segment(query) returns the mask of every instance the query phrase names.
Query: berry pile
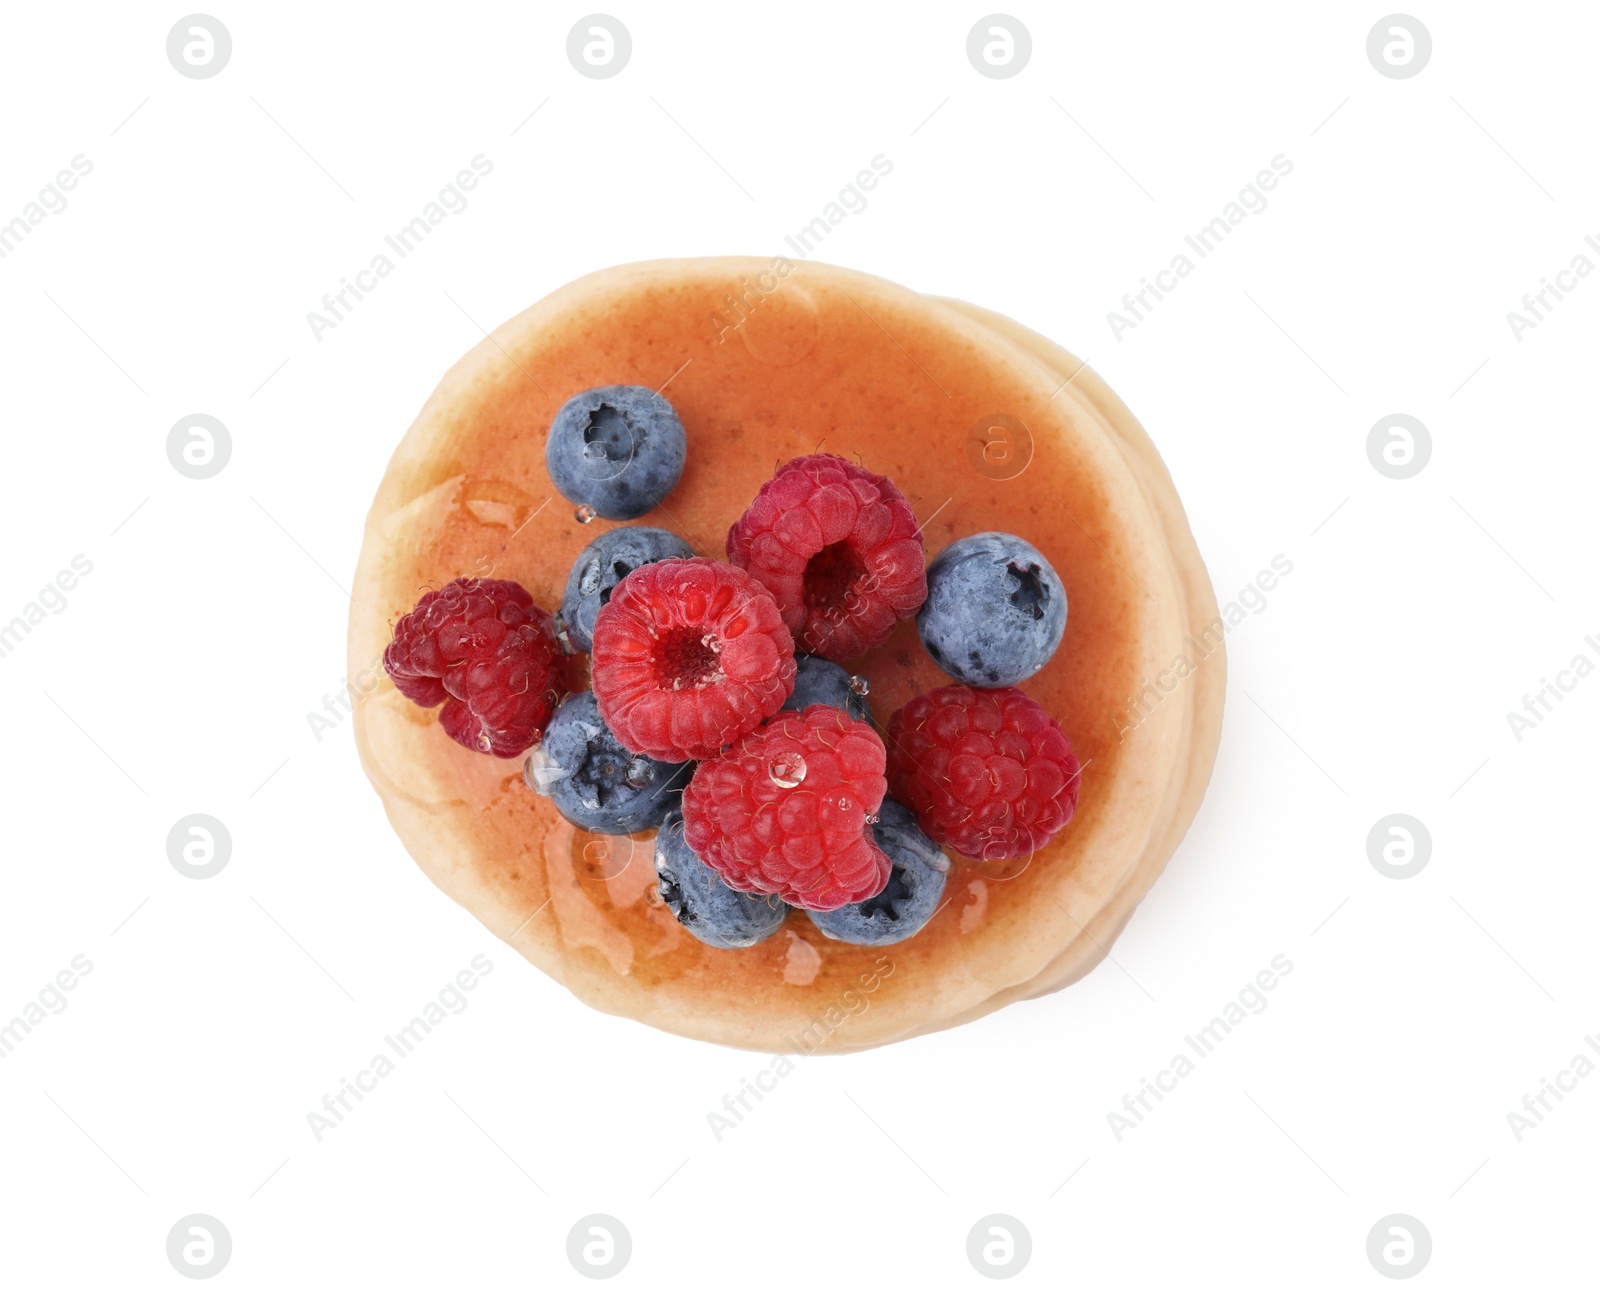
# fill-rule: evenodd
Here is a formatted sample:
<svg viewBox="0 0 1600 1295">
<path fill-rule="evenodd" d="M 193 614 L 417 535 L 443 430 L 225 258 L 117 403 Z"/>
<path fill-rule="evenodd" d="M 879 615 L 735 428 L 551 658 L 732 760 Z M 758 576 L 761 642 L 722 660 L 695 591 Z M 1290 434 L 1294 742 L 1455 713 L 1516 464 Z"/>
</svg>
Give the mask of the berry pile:
<svg viewBox="0 0 1600 1295">
<path fill-rule="evenodd" d="M 1039 672 L 1063 640 L 1067 594 L 1046 557 L 1020 537 L 991 531 L 955 541 L 927 565 L 920 525 L 895 483 L 837 455 L 814 453 L 783 464 L 727 533 L 727 563 L 700 556 L 672 531 L 625 525 L 604 533 L 577 555 L 554 619 L 515 581 L 459 579 L 428 593 L 397 622 L 384 664 L 399 693 L 420 706 L 439 707 L 443 732 L 466 748 L 505 759 L 525 755 L 526 783 L 580 829 L 613 835 L 655 830 L 659 896 L 687 931 L 711 948 L 744 948 L 770 937 L 798 907 L 827 938 L 874 947 L 914 936 L 939 909 L 952 852 L 983 862 L 1020 858 L 1042 849 L 1074 816 L 1081 768 L 1057 722 L 1014 685 Z M 546 438 L 546 468 L 580 521 L 642 517 L 676 487 L 688 453 L 684 428 L 670 402 L 645 388 L 613 386 L 581 392 L 563 404 Z M 898 621 L 913 617 L 928 655 L 957 682 L 917 697 L 894 713 L 881 739 L 865 703 L 868 682 L 840 665 L 884 643 Z M 589 652 L 591 690 L 566 694 L 567 652 Z"/>
</svg>

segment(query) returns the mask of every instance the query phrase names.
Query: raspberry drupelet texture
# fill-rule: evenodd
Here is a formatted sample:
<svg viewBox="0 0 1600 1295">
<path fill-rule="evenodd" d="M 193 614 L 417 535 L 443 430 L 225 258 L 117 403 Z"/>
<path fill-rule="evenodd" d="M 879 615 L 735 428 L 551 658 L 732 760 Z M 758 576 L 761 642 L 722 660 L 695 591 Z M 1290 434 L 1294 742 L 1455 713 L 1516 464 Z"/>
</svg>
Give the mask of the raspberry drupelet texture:
<svg viewBox="0 0 1600 1295">
<path fill-rule="evenodd" d="M 767 721 L 719 756 L 700 763 L 682 799 L 686 842 L 733 890 L 776 895 L 792 906 L 826 912 L 879 894 L 890 880 L 891 862 L 873 839 L 869 820 L 878 811 L 886 791 L 884 745 L 872 727 L 831 706 L 815 705 L 798 714 L 785 712 Z"/>
<path fill-rule="evenodd" d="M 889 778 L 892 794 L 915 812 L 928 835 L 971 859 L 994 861 L 1022 857 L 1041 848 L 1073 818 L 1080 786 L 1080 766 L 1063 731 L 1039 704 L 1015 688 L 979 690 L 955 683 L 916 697 L 892 715 L 888 728 Z"/>
<path fill-rule="evenodd" d="M 701 558 L 663 560 L 639 568 L 619 582 L 594 622 L 591 683 L 603 719 L 626 748 L 666 762 L 711 757 L 777 711 L 792 690 L 795 671 L 793 640 L 769 591 L 737 567 Z"/>
<path fill-rule="evenodd" d="M 924 547 L 919 526 L 907 500 L 893 482 L 837 455 L 818 453 L 790 460 L 761 488 L 751 506 L 730 529 L 727 542 L 728 559 L 760 580 L 771 592 L 802 649 L 835 661 L 849 660 L 885 642 L 896 621 L 915 614 L 927 596 Z"/>
<path fill-rule="evenodd" d="M 414 609 L 399 620 L 384 656 L 385 669 L 402 695 L 425 709 L 444 704 L 438 719 L 447 734 L 466 748 L 504 758 L 517 756 L 538 742 L 564 690 L 565 662 L 550 615 L 537 606 L 526 589 L 513 581 L 461 578 L 423 595 Z"/>
</svg>

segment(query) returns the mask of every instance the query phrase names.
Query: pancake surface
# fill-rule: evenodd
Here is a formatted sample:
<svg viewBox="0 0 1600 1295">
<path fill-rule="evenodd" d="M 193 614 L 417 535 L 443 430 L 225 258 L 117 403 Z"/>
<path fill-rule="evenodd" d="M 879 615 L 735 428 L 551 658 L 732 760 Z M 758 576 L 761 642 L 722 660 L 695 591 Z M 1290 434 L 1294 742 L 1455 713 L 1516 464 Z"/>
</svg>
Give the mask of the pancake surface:
<svg viewBox="0 0 1600 1295">
<path fill-rule="evenodd" d="M 771 939 L 750 949 L 721 951 L 697 943 L 656 899 L 650 837 L 604 839 L 573 828 L 523 785 L 520 764 L 466 752 L 385 680 L 357 701 L 354 726 L 363 763 L 408 851 L 439 886 L 588 1004 L 691 1037 L 774 1052 L 852 1050 L 947 1026 L 1069 982 L 1095 965 L 1182 836 L 1208 779 L 1221 721 L 1222 648 L 1131 728 L 1126 703 L 1214 620 L 1215 599 L 1171 484 L 1148 439 L 1116 397 L 1068 354 L 1005 319 L 834 267 L 801 262 L 781 277 L 756 257 L 619 266 L 570 284 L 495 331 L 448 373 L 395 453 L 371 510 L 356 580 L 349 644 L 351 679 L 379 663 L 393 623 L 424 591 L 463 574 L 515 579 L 553 610 L 575 555 L 606 523 L 579 524 L 544 472 L 544 436 L 559 405 L 578 390 L 620 382 L 665 388 L 688 432 L 689 460 L 677 489 L 637 523 L 676 531 L 702 555 L 723 559 L 725 533 L 779 463 L 821 447 L 894 479 L 922 521 L 929 558 L 951 540 L 986 529 L 1016 532 L 1041 549 L 1062 578 L 1071 605 L 1065 639 L 1050 663 L 1022 687 L 1061 723 L 1085 767 L 1076 820 L 1032 860 L 987 865 L 953 857 L 944 906 L 918 936 L 881 950 L 832 943 L 798 912 Z M 849 668 L 871 680 L 870 704 L 879 727 L 910 697 L 946 682 L 907 623 Z M 1012 458 L 986 460 L 982 444 L 995 424 L 1011 428 Z"/>
</svg>

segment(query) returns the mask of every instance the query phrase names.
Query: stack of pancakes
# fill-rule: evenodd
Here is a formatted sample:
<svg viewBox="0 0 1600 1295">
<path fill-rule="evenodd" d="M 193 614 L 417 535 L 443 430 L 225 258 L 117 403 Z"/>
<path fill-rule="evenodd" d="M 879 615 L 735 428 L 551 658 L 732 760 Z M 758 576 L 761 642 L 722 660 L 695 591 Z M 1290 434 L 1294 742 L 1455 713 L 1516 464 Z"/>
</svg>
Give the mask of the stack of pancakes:
<svg viewBox="0 0 1600 1295">
<path fill-rule="evenodd" d="M 1066 352 L 1002 316 L 832 266 L 753 258 L 717 258 L 624 265 L 571 283 L 496 330 L 448 372 L 393 456 L 368 518 L 355 584 L 349 643 L 350 679 L 380 677 L 378 687 L 358 690 L 354 725 L 362 762 L 406 848 L 437 885 L 535 964 L 592 1006 L 698 1039 L 771 1052 L 846 1052 L 957 1024 L 1071 983 L 1099 962 L 1185 833 L 1209 779 L 1219 736 L 1225 665 L 1214 594 L 1170 478 L 1147 435 L 1105 383 Z M 427 590 L 462 575 L 515 579 L 553 612 L 577 552 L 610 522 L 579 523 L 545 473 L 544 437 L 560 404 L 578 391 L 612 383 L 664 388 L 688 431 L 688 464 L 676 490 L 640 522 L 678 532 L 702 555 L 723 560 L 726 531 L 780 462 L 819 449 L 849 456 L 896 481 L 922 521 L 929 558 L 951 540 L 988 529 L 1017 533 L 1043 551 L 1065 584 L 1070 610 L 1064 641 L 1049 665 L 1022 685 L 1064 728 L 1085 766 L 1076 820 L 1032 858 L 989 864 L 953 856 L 944 906 L 919 934 L 881 950 L 830 942 L 798 911 L 774 937 L 748 950 L 708 949 L 681 928 L 656 895 L 651 836 L 605 839 L 574 828 L 524 785 L 521 763 L 466 751 L 375 671 L 395 621 Z M 869 703 L 879 727 L 909 698 L 947 682 L 904 621 L 885 645 L 846 665 L 870 681 Z M 572 687 L 585 687 L 583 658 L 574 658 Z"/>
</svg>

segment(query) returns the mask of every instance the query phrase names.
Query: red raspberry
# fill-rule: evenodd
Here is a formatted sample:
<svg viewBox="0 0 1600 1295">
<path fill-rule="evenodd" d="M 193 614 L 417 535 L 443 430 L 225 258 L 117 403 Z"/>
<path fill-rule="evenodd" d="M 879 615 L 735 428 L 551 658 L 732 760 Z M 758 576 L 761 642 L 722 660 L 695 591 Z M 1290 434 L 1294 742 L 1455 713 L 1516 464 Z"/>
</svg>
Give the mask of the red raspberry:
<svg viewBox="0 0 1600 1295">
<path fill-rule="evenodd" d="M 793 906 L 825 912 L 867 899 L 885 890 L 892 864 L 872 838 L 868 817 L 875 815 L 886 791 L 884 745 L 871 726 L 827 705 L 811 705 L 802 712 L 777 715 L 716 758 L 700 763 L 682 799 L 685 839 L 698 856 L 736 891 L 776 895 Z"/>
<path fill-rule="evenodd" d="M 777 711 L 792 690 L 795 669 L 793 641 L 769 592 L 738 568 L 705 558 L 666 559 L 640 567 L 620 581 L 596 617 L 592 638 L 592 686 L 602 717 L 625 747 L 663 761 L 682 761 L 712 756 Z"/>
<path fill-rule="evenodd" d="M 458 578 L 438 590 L 430 591 L 395 626 L 393 638 L 384 655 L 385 668 L 401 695 L 427 709 L 445 702 L 438 719 L 448 735 L 464 747 L 503 758 L 515 757 L 538 742 L 563 692 L 564 658 L 550 615 L 536 605 L 525 588 L 512 581 Z"/>
<path fill-rule="evenodd" d="M 885 642 L 896 621 L 913 615 L 928 596 L 921 529 L 906 498 L 891 481 L 836 455 L 820 453 L 792 459 L 762 486 L 750 508 L 730 529 L 726 545 L 730 562 L 749 571 L 773 593 L 786 623 L 804 650 L 837 661 L 849 660 Z"/>
<path fill-rule="evenodd" d="M 991 861 L 1023 857 L 1041 848 L 1073 818 L 1078 795 L 1080 766 L 1063 731 L 1039 704 L 1017 689 L 979 690 L 955 683 L 916 697 L 892 715 L 888 731 L 892 795 L 914 811 L 928 835 L 970 858 Z"/>
</svg>

